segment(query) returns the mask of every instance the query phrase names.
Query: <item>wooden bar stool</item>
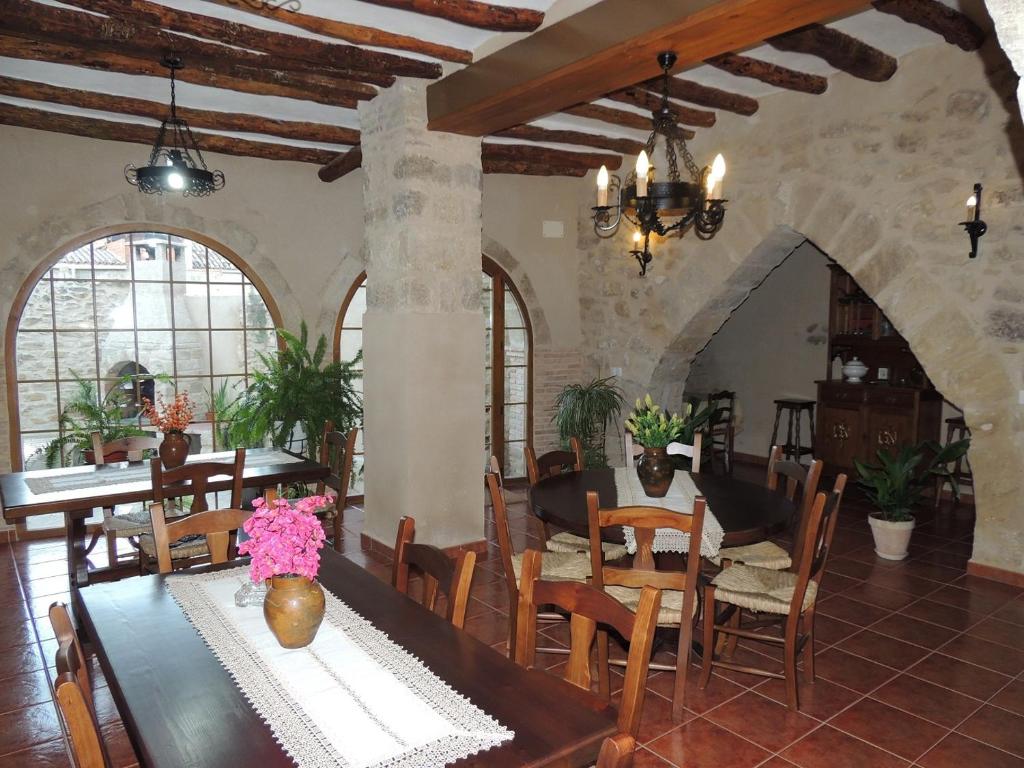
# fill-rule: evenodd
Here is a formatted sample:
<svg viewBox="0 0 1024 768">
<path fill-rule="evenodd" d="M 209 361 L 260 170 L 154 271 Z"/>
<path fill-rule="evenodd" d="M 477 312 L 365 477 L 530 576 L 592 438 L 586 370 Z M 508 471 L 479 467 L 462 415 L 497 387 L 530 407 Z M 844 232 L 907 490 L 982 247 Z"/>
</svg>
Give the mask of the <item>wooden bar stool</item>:
<svg viewBox="0 0 1024 768">
<path fill-rule="evenodd" d="M 787 412 L 787 427 L 786 440 L 782 444 L 784 457 L 799 462 L 802 456 L 807 454 L 814 455 L 814 411 L 816 402 L 812 400 L 796 399 L 778 399 L 774 401 L 776 407 L 776 411 L 770 447 L 778 445 L 777 435 L 780 421 L 783 411 Z M 809 447 L 801 446 L 802 416 L 804 410 L 808 412 L 809 419 L 810 441 Z"/>
<path fill-rule="evenodd" d="M 945 445 L 970 437 L 971 433 L 967 427 L 964 418 L 960 417 L 946 418 L 947 432 Z M 951 478 L 959 485 L 968 484 L 973 489 L 973 475 L 968 458 L 966 454 L 955 460 Z M 936 509 L 940 506 L 942 490 L 948 479 L 938 476 L 935 482 L 935 496 L 934 505 Z M 954 507 L 958 501 L 958 497 L 954 495 Z"/>
</svg>

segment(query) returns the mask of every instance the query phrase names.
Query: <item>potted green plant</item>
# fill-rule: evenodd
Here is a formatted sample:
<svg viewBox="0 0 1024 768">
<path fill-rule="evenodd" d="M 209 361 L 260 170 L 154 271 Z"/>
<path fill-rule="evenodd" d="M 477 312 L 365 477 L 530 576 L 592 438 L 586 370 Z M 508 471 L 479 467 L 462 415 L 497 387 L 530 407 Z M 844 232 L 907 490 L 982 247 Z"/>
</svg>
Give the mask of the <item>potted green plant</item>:
<svg viewBox="0 0 1024 768">
<path fill-rule="evenodd" d="M 317 460 L 324 424 L 332 421 L 337 429 L 345 433 L 359 424 L 362 418 L 362 402 L 353 382 L 362 375 L 356 366 L 361 359 L 361 353 L 352 361 L 325 362 L 327 339 L 321 334 L 314 350 L 309 349 L 307 325 L 303 321 L 298 337 L 283 329 L 276 329 L 284 344 L 284 349 L 275 354 L 261 353 L 260 358 L 262 369 L 251 374 L 251 383 L 230 408 L 231 419 L 227 437 L 230 444 L 260 448 L 268 438 L 274 447 L 284 448 L 298 427 L 305 437 L 306 456 Z"/>
<path fill-rule="evenodd" d="M 891 560 L 902 560 L 907 556 L 908 547 L 915 521 L 912 511 L 919 500 L 925 487 L 941 476 L 951 481 L 955 495 L 960 490 L 948 467 L 949 463 L 964 455 L 971 441 L 965 438 L 942 447 L 934 441 L 927 441 L 915 446 L 905 446 L 895 453 L 882 449 L 876 453 L 879 463 L 871 466 L 855 459 L 855 464 L 859 477 L 858 482 L 876 509 L 868 518 L 875 544 L 875 552 L 880 557 Z M 927 453 L 932 455 L 927 464 L 921 465 Z"/>
<path fill-rule="evenodd" d="M 639 461 L 636 469 L 638 477 L 647 495 L 656 498 L 664 497 L 669 490 L 675 471 L 675 464 L 669 456 L 667 449 L 670 443 L 678 441 L 684 429 L 684 420 L 677 414 L 669 414 L 654 403 L 648 393 L 643 400 L 637 399 L 635 408 L 625 422 L 625 428 L 629 430 L 636 442 L 644 447 L 644 452 Z"/>
<path fill-rule="evenodd" d="M 606 434 L 608 425 L 620 415 L 624 400 L 622 392 L 613 381 L 613 377 L 595 379 L 586 384 L 566 385 L 555 398 L 556 411 L 552 419 L 557 426 L 562 447 L 568 448 L 570 437 L 578 437 L 583 445 L 586 468 L 607 467 Z"/>
</svg>

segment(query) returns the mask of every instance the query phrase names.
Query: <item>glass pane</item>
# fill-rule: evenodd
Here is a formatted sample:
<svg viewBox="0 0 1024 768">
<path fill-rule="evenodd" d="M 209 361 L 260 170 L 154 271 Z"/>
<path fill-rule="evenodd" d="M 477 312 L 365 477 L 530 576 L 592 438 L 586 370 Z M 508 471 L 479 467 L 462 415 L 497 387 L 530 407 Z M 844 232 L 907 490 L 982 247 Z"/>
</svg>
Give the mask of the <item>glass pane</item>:
<svg viewBox="0 0 1024 768">
<path fill-rule="evenodd" d="M 92 288 L 92 283 L 87 281 L 70 280 L 68 281 L 54 281 L 53 285 L 55 308 L 55 320 L 57 328 L 66 329 L 85 329 L 94 327 L 94 308 Z"/>
<path fill-rule="evenodd" d="M 120 374 L 120 370 L 128 364 L 136 362 L 134 331 L 102 331 L 97 334 L 100 355 L 99 370 L 100 378 L 117 378 Z"/>
<path fill-rule="evenodd" d="M 246 318 L 246 328 L 273 328 L 274 324 L 269 312 L 258 290 L 252 284 L 244 284 L 244 294 Z"/>
<path fill-rule="evenodd" d="M 171 279 L 171 265 L 168 259 L 165 247 L 156 247 L 161 236 L 155 235 L 133 234 L 132 239 L 133 264 L 135 280 L 159 280 L 166 281 Z M 161 241 L 166 244 L 166 235 Z"/>
<path fill-rule="evenodd" d="M 526 476 L 524 447 L 525 443 L 521 441 L 505 442 L 505 446 L 504 466 L 503 470 L 506 477 L 511 478 L 517 478 Z"/>
<path fill-rule="evenodd" d="M 210 397 L 212 383 L 209 377 L 183 377 L 179 376 L 176 382 L 178 394 L 187 392 L 194 405 L 194 420 L 202 421 L 206 419 L 206 413 L 209 409 Z"/>
<path fill-rule="evenodd" d="M 178 376 L 199 375 L 207 375 L 211 373 L 210 366 L 209 335 L 207 331 L 176 331 L 174 335 L 176 370 Z"/>
<path fill-rule="evenodd" d="M 524 440 L 526 435 L 526 405 L 509 405 L 504 408 L 504 438 L 506 441 L 513 440 Z"/>
<path fill-rule="evenodd" d="M 174 281 L 207 282 L 206 253 L 206 247 L 198 243 L 173 236 L 168 246 L 173 266 Z"/>
<path fill-rule="evenodd" d="M 492 402 L 492 396 L 491 392 L 492 388 L 492 374 L 491 367 L 487 366 L 484 373 L 485 383 L 485 403 L 489 406 Z"/>
<path fill-rule="evenodd" d="M 122 281 L 116 282 L 110 281 L 97 283 L 95 292 L 97 317 L 96 324 L 98 328 L 107 329 L 129 329 L 134 327 L 134 310 L 132 296 L 132 283 Z"/>
<path fill-rule="evenodd" d="M 362 328 L 363 322 L 363 317 L 366 307 L 366 286 L 365 282 L 355 291 L 347 308 L 342 324 L 343 328 Z"/>
<path fill-rule="evenodd" d="M 173 334 L 169 331 L 138 331 L 138 363 L 146 368 L 150 373 L 157 374 L 171 375 L 174 369 L 173 342 Z"/>
<path fill-rule="evenodd" d="M 212 335 L 212 342 L 213 374 L 242 374 L 245 370 L 245 335 L 243 331 L 215 331 Z"/>
<path fill-rule="evenodd" d="M 61 379 L 72 379 L 76 374 L 81 377 L 94 379 L 97 375 L 95 339 L 93 331 L 87 332 L 60 332 L 56 333 L 57 352 L 59 359 L 58 375 Z"/>
<path fill-rule="evenodd" d="M 525 323 L 517 301 L 515 296 L 511 290 L 506 287 L 504 296 L 505 300 L 505 324 L 506 328 L 520 328 L 525 327 Z"/>
<path fill-rule="evenodd" d="M 356 495 L 364 493 L 364 457 L 361 455 L 354 455 L 353 460 L 351 487 L 352 494 Z"/>
<path fill-rule="evenodd" d="M 486 280 L 485 286 L 482 295 L 482 308 L 485 319 L 485 327 L 488 329 L 492 328 L 492 291 L 490 287 L 490 279 L 485 276 Z"/>
<path fill-rule="evenodd" d="M 171 296 L 170 283 L 136 283 L 135 288 L 137 308 L 137 322 L 139 328 L 168 329 L 172 328 L 171 307 Z"/>
<path fill-rule="evenodd" d="M 208 288 L 205 284 L 185 283 L 175 283 L 172 287 L 174 307 L 174 328 L 209 328 L 208 295 Z"/>
<path fill-rule="evenodd" d="M 22 383 L 18 385 L 18 406 L 23 430 L 37 430 L 56 429 L 58 421 L 57 398 L 56 384 L 52 382 L 39 382 L 37 383 Z"/>
<path fill-rule="evenodd" d="M 241 284 L 216 284 L 210 286 L 210 301 L 211 327 L 215 328 L 238 329 L 243 328 L 243 296 Z"/>
<path fill-rule="evenodd" d="M 354 359 L 362 347 L 362 331 L 355 329 L 349 330 L 342 330 L 340 342 L 340 355 L 339 359 L 347 361 Z"/>
<path fill-rule="evenodd" d="M 36 329 L 45 329 L 53 327 L 53 313 L 51 305 L 51 289 L 50 282 L 44 279 L 39 281 L 27 300 L 19 325 L 21 330 Z"/>
<path fill-rule="evenodd" d="M 17 334 L 16 342 L 17 346 L 16 363 L 19 380 L 50 379 L 56 378 L 54 354 L 54 341 L 52 332 L 48 331 L 36 332 L 28 332 L 22 331 Z"/>
<path fill-rule="evenodd" d="M 91 256 L 91 245 L 85 245 L 67 253 L 53 265 L 49 273 L 53 277 L 87 280 L 91 280 L 92 275 Z"/>
<path fill-rule="evenodd" d="M 525 330 L 506 330 L 505 337 L 504 359 L 506 366 L 523 365 L 527 364 L 527 339 Z"/>
<path fill-rule="evenodd" d="M 21 443 L 24 468 L 28 470 L 46 468 L 46 460 L 43 450 L 45 446 L 58 436 L 58 432 L 32 433 L 26 434 L 23 430 Z"/>
<path fill-rule="evenodd" d="M 250 370 L 265 369 L 260 360 L 260 354 L 274 355 L 277 351 L 277 344 L 275 332 L 267 330 L 261 331 L 246 331 L 246 341 L 248 365 Z"/>
<path fill-rule="evenodd" d="M 527 400 L 527 367 L 509 367 L 505 369 L 505 377 L 504 402 L 509 403 L 525 403 Z"/>
<path fill-rule="evenodd" d="M 125 281 L 131 279 L 131 268 L 129 262 L 129 243 L 127 235 L 121 235 L 93 242 L 93 263 L 95 278 L 99 280 L 116 280 Z"/>
<path fill-rule="evenodd" d="M 210 248 L 206 250 L 209 269 L 209 279 L 211 283 L 241 283 L 243 280 L 243 273 L 226 258 Z"/>
</svg>

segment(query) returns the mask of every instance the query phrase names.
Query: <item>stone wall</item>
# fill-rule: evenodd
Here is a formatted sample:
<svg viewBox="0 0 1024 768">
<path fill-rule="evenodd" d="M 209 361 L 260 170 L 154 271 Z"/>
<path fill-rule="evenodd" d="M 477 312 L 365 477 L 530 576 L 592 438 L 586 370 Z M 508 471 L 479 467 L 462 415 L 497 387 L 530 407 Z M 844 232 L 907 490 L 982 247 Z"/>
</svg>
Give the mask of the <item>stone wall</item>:
<svg viewBox="0 0 1024 768">
<path fill-rule="evenodd" d="M 1024 523 L 1019 511 L 1024 482 L 1015 468 L 1024 465 L 1024 421 L 1016 392 L 1024 386 L 1021 361 L 1024 350 L 1024 192 L 1021 179 L 1022 130 L 1013 94 L 1017 80 L 993 41 L 978 55 L 942 44 L 905 56 L 891 82 L 877 85 L 836 74 L 823 96 L 783 93 L 761 99 L 761 110 L 751 119 L 719 114 L 717 126 L 693 141 L 695 157 L 705 159 L 722 150 L 730 163 L 725 193 L 731 202 L 723 231 L 706 244 L 693 238 L 654 243 L 654 269 L 641 281 L 629 256 L 626 230 L 610 241 L 597 239 L 587 218 L 594 187 L 581 191 L 579 240 L 581 312 L 589 366 L 597 374 L 622 366 L 629 395 L 649 389 L 665 404 L 677 403 L 692 359 L 752 288 L 806 237 L 846 269 L 882 308 L 911 346 L 940 392 L 963 409 L 974 434 L 972 461 L 978 484 L 975 562 L 1024 572 Z M 967 259 L 968 241 L 958 224 L 974 181 L 985 184 L 985 218 L 990 226 L 977 261 Z"/>
</svg>

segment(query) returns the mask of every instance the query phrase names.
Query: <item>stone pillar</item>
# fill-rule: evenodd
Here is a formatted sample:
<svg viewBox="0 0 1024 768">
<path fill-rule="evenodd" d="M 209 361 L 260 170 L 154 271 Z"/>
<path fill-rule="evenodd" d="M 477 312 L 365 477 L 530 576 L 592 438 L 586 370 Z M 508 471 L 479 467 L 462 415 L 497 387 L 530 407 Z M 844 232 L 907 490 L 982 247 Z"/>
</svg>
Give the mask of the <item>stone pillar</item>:
<svg viewBox="0 0 1024 768">
<path fill-rule="evenodd" d="M 481 167 L 479 139 L 426 131 L 425 81 L 401 80 L 371 101 L 360 103 L 362 166 L 365 173 L 364 208 L 368 298 L 363 337 L 366 374 L 365 447 L 365 535 L 392 547 L 400 516 L 409 515 L 417 520 L 417 541 L 445 547 L 483 541 L 484 321 L 481 309 Z"/>
</svg>

